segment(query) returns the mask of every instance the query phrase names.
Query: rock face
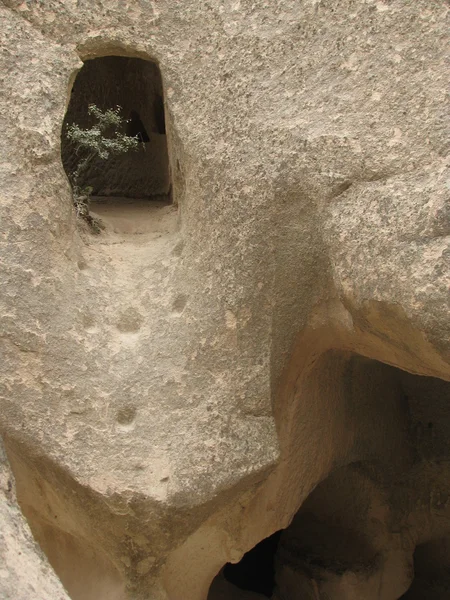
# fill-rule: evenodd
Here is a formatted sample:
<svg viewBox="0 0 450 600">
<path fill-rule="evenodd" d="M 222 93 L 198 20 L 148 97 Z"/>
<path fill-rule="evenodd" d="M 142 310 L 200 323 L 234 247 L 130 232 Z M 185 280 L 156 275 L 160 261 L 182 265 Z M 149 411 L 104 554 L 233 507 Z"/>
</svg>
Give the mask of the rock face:
<svg viewBox="0 0 450 600">
<path fill-rule="evenodd" d="M 18 508 L 16 502 L 14 479 L 8 464 L 3 443 L 0 443 L 0 520 L 1 524 L 0 543 L 0 591 L 2 600 L 28 600 L 32 598 L 38 600 L 69 600 L 69 597 L 34 540 L 28 526 Z"/>
<path fill-rule="evenodd" d="M 448 3 L 423 0 L 289 0 L 282 2 L 235 0 L 134 1 L 4 0 L 0 6 L 1 86 L 0 90 L 1 324 L 2 362 L 0 428 L 15 478 L 19 504 L 35 537 L 72 600 L 218 600 L 271 598 L 280 600 L 437 599 L 449 598 L 450 538 L 450 399 L 449 242 L 447 86 Z M 124 195 L 91 207 L 107 227 L 96 236 L 77 221 L 61 159 L 61 130 L 82 63 L 104 57 L 144 60 L 162 77 L 165 117 L 165 140 L 169 166 L 147 131 L 163 185 L 156 193 L 172 194 L 174 202 L 131 201 L 134 175 L 145 167 L 130 163 L 119 187 L 103 192 Z M 65 595 L 21 528 L 9 536 L 7 526 L 20 515 L 10 501 L 1 511 L 9 549 L 19 548 L 31 568 L 0 567 L 0 597 L 11 598 L 11 573 L 22 596 L 58 600 Z M 126 94 L 127 76 L 117 76 L 112 87 L 146 127 L 144 82 Z M 272 565 L 270 590 L 232 569 L 248 551 L 253 565 Z M 258 543 L 282 529 L 269 554 L 260 553 Z"/>
</svg>

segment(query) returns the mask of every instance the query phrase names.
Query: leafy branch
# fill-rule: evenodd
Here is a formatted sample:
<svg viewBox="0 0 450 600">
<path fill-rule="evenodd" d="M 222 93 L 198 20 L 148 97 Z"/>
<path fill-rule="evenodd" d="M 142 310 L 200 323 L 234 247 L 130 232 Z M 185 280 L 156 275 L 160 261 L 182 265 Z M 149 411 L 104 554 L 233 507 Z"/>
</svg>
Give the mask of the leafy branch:
<svg viewBox="0 0 450 600">
<path fill-rule="evenodd" d="M 127 121 L 119 114 L 122 110 L 120 106 L 103 111 L 94 104 L 89 104 L 87 113 L 95 119 L 94 125 L 88 129 L 84 129 L 75 123 L 67 126 L 66 136 L 73 146 L 75 154 L 80 157 L 76 167 L 68 176 L 72 186 L 73 201 L 76 209 L 77 215 L 87 221 L 95 231 L 99 232 L 99 226 L 89 213 L 90 198 L 93 190 L 91 186 L 82 186 L 81 184 L 91 164 L 94 159 L 107 160 L 113 156 L 117 156 L 132 151 L 136 151 L 139 146 L 139 138 L 130 136 L 123 133 L 123 126 Z"/>
</svg>

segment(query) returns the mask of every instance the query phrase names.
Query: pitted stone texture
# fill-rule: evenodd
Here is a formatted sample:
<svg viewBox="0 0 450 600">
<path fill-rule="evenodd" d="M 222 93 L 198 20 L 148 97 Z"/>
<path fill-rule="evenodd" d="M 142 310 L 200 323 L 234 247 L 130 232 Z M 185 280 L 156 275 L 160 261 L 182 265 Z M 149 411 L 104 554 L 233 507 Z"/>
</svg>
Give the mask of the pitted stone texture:
<svg viewBox="0 0 450 600">
<path fill-rule="evenodd" d="M 290 0 L 280 3 L 221 0 L 141 1 L 4 0 L 1 9 L 0 157 L 2 289 L 2 371 L 1 428 L 8 433 L 24 511 L 49 553 L 61 561 L 61 578 L 73 555 L 62 552 L 68 531 L 75 540 L 80 567 L 89 563 L 89 553 L 104 557 L 105 587 L 94 600 L 109 599 L 114 580 L 124 599 L 204 600 L 216 572 L 270 533 L 287 525 L 306 495 L 338 464 L 357 459 L 338 418 L 328 408 L 341 406 L 333 378 L 342 375 L 332 363 L 324 386 L 309 379 L 309 372 L 330 347 L 351 351 L 418 373 L 448 378 L 447 249 L 444 161 L 447 4 L 422 0 Z M 82 60 L 111 54 L 158 60 L 164 83 L 167 133 L 176 208 L 153 210 L 154 228 L 119 215 L 127 233 L 112 225 L 97 238 L 77 228 L 68 185 L 60 162 L 60 134 L 71 85 Z M 66 519 L 47 528 L 47 512 L 54 509 Z M 86 591 L 71 591 L 74 598 L 93 600 Z M 176 298 L 189 298 L 180 311 Z"/>
</svg>

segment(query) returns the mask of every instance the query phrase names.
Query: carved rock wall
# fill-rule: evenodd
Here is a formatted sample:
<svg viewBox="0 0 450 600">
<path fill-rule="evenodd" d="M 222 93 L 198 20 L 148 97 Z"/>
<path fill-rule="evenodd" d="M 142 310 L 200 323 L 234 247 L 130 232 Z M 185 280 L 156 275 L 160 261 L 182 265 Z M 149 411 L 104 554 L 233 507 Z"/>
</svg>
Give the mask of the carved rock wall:
<svg viewBox="0 0 450 600">
<path fill-rule="evenodd" d="M 419 385 L 422 376 L 449 381 L 448 258 L 448 209 L 446 179 L 447 3 L 422 0 L 289 0 L 280 4 L 240 0 L 43 1 L 3 0 L 0 9 L 1 86 L 0 93 L 1 308 L 2 362 L 0 425 L 16 480 L 20 505 L 34 534 L 73 600 L 205 600 L 216 575 L 270 534 L 296 524 L 305 500 L 334 492 L 340 473 L 348 484 L 341 493 L 360 499 L 352 526 L 371 538 L 366 563 L 377 566 L 371 577 L 330 578 L 323 592 L 335 600 L 372 590 L 380 573 L 386 575 L 385 600 L 422 590 L 420 577 L 410 587 L 414 557 L 424 582 L 433 569 L 423 558 L 424 550 L 446 547 L 439 535 L 448 519 L 444 489 L 448 411 L 441 382 Z M 162 74 L 173 206 L 119 207 L 100 236 L 93 236 L 77 224 L 62 163 L 60 137 L 71 88 L 82 61 L 104 56 L 134 57 L 157 62 Z M 301 566 L 301 551 L 292 570 L 282 556 L 274 592 L 294 599 L 299 589 L 314 589 L 315 573 Z M 252 597 L 216 579 L 214 585 L 223 599 Z M 365 522 L 376 514 L 380 524 L 376 532 Z M 288 529 L 279 548 L 290 548 Z M 338 515 L 339 527 L 347 526 L 347 514 Z M 310 521 L 328 518 L 326 507 Z"/>
<path fill-rule="evenodd" d="M 1 561 L 0 576 L 0 589 L 2 600 L 27 600 L 32 597 L 38 600 L 69 600 L 69 597 L 34 540 L 30 531 L 17 505 L 14 477 L 10 469 L 3 444 L 0 444 L 0 520 L 1 524 L 0 545 L 0 557 Z"/>
</svg>

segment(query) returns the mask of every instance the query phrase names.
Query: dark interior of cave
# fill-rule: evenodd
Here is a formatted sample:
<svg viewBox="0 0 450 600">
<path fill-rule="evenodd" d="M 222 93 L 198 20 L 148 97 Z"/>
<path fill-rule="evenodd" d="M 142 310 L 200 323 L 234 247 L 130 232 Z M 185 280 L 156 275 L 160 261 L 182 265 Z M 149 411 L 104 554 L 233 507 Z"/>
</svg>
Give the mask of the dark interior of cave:
<svg viewBox="0 0 450 600">
<path fill-rule="evenodd" d="M 259 543 L 252 549 L 244 555 L 240 562 L 236 564 L 228 563 L 225 567 L 223 572 L 225 579 L 240 589 L 259 593 L 270 598 L 273 592 L 275 584 L 275 555 L 281 535 L 281 531 L 279 531 Z"/>
</svg>

